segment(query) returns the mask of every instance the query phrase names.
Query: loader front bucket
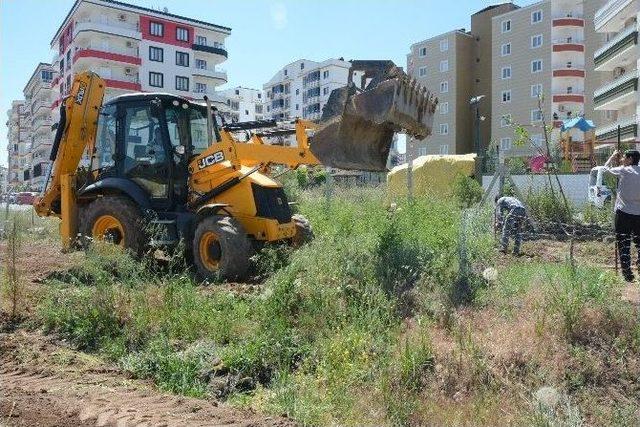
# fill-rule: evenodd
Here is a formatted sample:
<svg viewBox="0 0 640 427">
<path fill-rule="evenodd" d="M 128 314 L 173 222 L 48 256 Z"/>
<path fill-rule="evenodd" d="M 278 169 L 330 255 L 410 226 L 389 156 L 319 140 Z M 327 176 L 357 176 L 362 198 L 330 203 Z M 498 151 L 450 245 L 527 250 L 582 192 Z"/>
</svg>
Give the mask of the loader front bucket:
<svg viewBox="0 0 640 427">
<path fill-rule="evenodd" d="M 333 91 L 323 111 L 323 116 L 311 141 L 310 148 L 313 153 L 324 165 L 341 169 L 371 171 L 386 171 L 387 161 L 394 134 L 398 132 L 405 132 L 409 135 L 418 139 L 423 139 L 430 135 L 437 100 L 425 89 L 397 68 L 385 70 L 383 78 L 372 79 L 367 89 L 360 90 L 353 84 Z"/>
</svg>

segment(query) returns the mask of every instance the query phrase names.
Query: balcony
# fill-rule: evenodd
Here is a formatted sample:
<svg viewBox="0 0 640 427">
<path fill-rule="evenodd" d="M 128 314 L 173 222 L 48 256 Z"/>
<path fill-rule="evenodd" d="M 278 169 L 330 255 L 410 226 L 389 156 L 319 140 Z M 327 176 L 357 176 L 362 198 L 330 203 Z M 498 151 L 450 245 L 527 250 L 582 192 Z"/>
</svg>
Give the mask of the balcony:
<svg viewBox="0 0 640 427">
<path fill-rule="evenodd" d="M 553 40 L 553 52 L 584 52 L 585 50 L 584 41 L 572 38 L 561 39 Z"/>
<path fill-rule="evenodd" d="M 623 118 L 607 126 L 598 127 L 595 132 L 596 138 L 599 141 L 617 141 L 618 131 L 618 127 L 620 127 L 620 131 L 621 141 L 626 141 L 633 140 L 635 141 L 638 135 L 638 117 L 634 115 L 634 116 Z"/>
<path fill-rule="evenodd" d="M 123 63 L 135 65 L 141 65 L 141 59 L 136 48 L 122 48 L 102 46 L 97 43 L 90 43 L 88 46 L 79 48 L 74 54 L 73 59 L 74 64 L 79 60 L 83 58 L 95 58 L 113 61 L 119 63 Z"/>
<path fill-rule="evenodd" d="M 621 107 L 635 102 L 635 95 L 638 89 L 638 78 L 639 76 L 638 69 L 624 74 L 613 81 L 599 88 L 594 91 L 594 105 L 596 110 L 612 110 L 621 109 Z"/>
<path fill-rule="evenodd" d="M 141 40 L 142 38 L 138 23 L 130 23 L 125 21 L 113 20 L 106 20 L 96 17 L 76 21 L 73 33 L 74 39 L 79 33 L 91 31 L 106 34 L 110 34 L 138 40 Z"/>
<path fill-rule="evenodd" d="M 596 13 L 594 19 L 595 30 L 599 32 L 618 32 L 623 28 L 626 18 L 630 18 L 636 16 L 637 12 L 637 0 L 610 0 L 601 8 Z"/>
<path fill-rule="evenodd" d="M 554 18 L 552 22 L 553 27 L 584 27 L 585 23 L 584 19 L 580 17 L 569 16 Z"/>
<path fill-rule="evenodd" d="M 221 56 L 227 59 L 228 55 L 227 51 L 224 45 L 220 43 L 215 43 L 211 46 L 202 44 L 194 43 L 191 48 L 196 51 L 208 53 Z"/>
<path fill-rule="evenodd" d="M 611 71 L 617 67 L 624 67 L 631 61 L 635 61 L 638 55 L 638 32 L 636 24 L 627 28 L 618 34 L 594 53 L 594 59 L 596 67 L 595 71 Z"/>
<path fill-rule="evenodd" d="M 553 94 L 553 103 L 577 103 L 581 104 L 584 103 L 584 92 L 573 91 L 572 92 L 556 93 Z"/>
<path fill-rule="evenodd" d="M 206 68 L 192 67 L 192 75 L 200 77 L 209 78 L 216 80 L 216 85 L 223 84 L 227 82 L 227 75 L 226 71 L 221 69 L 217 69 L 213 67 Z"/>
<path fill-rule="evenodd" d="M 558 66 L 553 68 L 553 77 L 578 78 L 585 78 L 585 70 L 581 68 L 575 68 L 568 66 Z"/>
</svg>

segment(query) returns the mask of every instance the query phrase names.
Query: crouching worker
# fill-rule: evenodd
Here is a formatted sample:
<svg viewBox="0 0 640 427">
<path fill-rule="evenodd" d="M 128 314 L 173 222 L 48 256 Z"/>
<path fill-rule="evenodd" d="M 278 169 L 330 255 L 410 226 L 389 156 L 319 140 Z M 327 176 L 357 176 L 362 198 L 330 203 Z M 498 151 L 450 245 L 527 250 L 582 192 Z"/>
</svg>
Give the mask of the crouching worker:
<svg viewBox="0 0 640 427">
<path fill-rule="evenodd" d="M 520 249 L 522 241 L 522 231 L 526 218 L 526 211 L 524 205 L 517 198 L 511 197 L 500 197 L 499 195 L 495 197 L 496 209 L 495 213 L 496 221 L 495 225 L 497 229 L 502 229 L 501 242 L 501 252 L 506 253 L 508 248 L 509 239 L 510 235 L 514 240 L 514 246 L 513 251 L 514 255 L 520 255 Z"/>
<path fill-rule="evenodd" d="M 615 231 L 622 272 L 624 279 L 629 282 L 635 281 L 631 266 L 631 241 L 633 241 L 638 251 L 637 266 L 640 272 L 640 156 L 640 152 L 636 150 L 627 150 L 622 157 L 616 150 L 605 165 L 610 173 L 619 179 L 615 208 Z M 616 167 L 612 167 L 614 163 L 620 164 Z"/>
</svg>

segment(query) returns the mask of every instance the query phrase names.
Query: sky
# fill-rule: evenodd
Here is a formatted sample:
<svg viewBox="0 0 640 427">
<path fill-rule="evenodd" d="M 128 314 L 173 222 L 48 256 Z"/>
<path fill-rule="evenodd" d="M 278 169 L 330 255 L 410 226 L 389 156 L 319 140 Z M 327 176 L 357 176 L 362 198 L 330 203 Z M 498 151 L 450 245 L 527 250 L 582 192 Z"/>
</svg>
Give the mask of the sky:
<svg viewBox="0 0 640 427">
<path fill-rule="evenodd" d="M 455 29 L 470 28 L 470 14 L 497 2 L 488 0 L 236 0 L 122 0 L 137 5 L 157 9 L 168 8 L 169 12 L 233 28 L 226 42 L 229 58 L 221 66 L 228 73 L 228 83 L 218 89 L 239 86 L 259 88 L 286 64 L 302 58 L 319 61 L 329 58 L 360 59 L 390 59 L 400 66 L 406 67 L 406 56 L 411 44 Z M 22 99 L 24 87 L 39 62 L 51 62 L 54 52 L 50 48 L 50 42 L 75 0 L 0 0 L 0 164 L 7 165 L 7 142 L 6 113 L 13 99 Z M 522 6 L 532 3 L 536 0 L 515 1 Z"/>
</svg>

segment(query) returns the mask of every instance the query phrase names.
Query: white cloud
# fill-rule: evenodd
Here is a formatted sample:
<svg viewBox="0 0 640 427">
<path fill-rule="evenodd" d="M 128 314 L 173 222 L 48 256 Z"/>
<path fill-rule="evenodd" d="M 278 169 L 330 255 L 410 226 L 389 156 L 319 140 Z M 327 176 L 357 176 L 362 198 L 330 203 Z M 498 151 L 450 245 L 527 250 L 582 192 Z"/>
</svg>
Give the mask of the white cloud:
<svg viewBox="0 0 640 427">
<path fill-rule="evenodd" d="M 287 15 L 287 11 L 286 7 L 283 3 L 279 2 L 277 3 L 273 3 L 270 10 L 271 16 L 272 21 L 275 29 L 280 30 L 285 28 L 288 20 Z"/>
</svg>

